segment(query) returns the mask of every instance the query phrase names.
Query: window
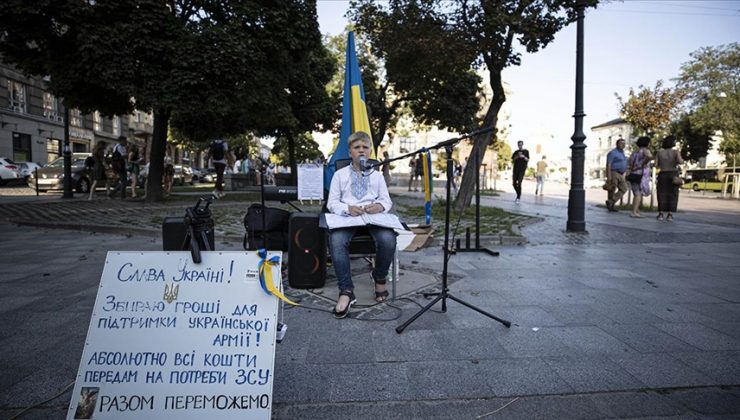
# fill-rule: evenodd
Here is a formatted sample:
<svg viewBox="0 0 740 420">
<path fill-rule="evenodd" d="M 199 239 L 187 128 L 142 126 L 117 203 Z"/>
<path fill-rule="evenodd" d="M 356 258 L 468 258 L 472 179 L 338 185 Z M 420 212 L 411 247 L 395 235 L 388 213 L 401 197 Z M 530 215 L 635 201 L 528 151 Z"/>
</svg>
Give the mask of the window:
<svg viewBox="0 0 740 420">
<path fill-rule="evenodd" d="M 408 153 L 416 149 L 416 143 L 414 139 L 407 137 L 401 137 L 400 140 L 400 153 Z"/>
<path fill-rule="evenodd" d="M 43 97 L 43 113 L 44 117 L 50 120 L 55 121 L 61 121 L 62 119 L 59 113 L 59 104 L 57 98 L 52 94 L 48 92 L 44 92 Z"/>
<path fill-rule="evenodd" d="M 57 158 L 61 156 L 61 140 L 49 138 L 46 143 L 47 162 L 50 162 Z"/>
<path fill-rule="evenodd" d="M 13 141 L 13 160 L 20 162 L 27 161 L 31 161 L 31 136 L 28 134 L 14 132 L 12 135 Z"/>
<path fill-rule="evenodd" d="M 11 80 L 8 80 L 9 108 L 17 112 L 26 113 L 26 98 L 25 85 L 19 82 Z"/>
<path fill-rule="evenodd" d="M 117 136 L 120 136 L 121 132 L 121 120 L 120 116 L 114 116 L 112 119 L 113 130 L 113 134 Z"/>
<path fill-rule="evenodd" d="M 101 112 L 95 111 L 93 114 L 93 120 L 94 130 L 97 131 L 101 131 L 103 130 L 102 117 L 100 113 Z"/>
<path fill-rule="evenodd" d="M 69 113 L 70 117 L 70 125 L 73 126 L 79 127 L 83 128 L 81 112 L 77 109 L 70 109 Z"/>
</svg>

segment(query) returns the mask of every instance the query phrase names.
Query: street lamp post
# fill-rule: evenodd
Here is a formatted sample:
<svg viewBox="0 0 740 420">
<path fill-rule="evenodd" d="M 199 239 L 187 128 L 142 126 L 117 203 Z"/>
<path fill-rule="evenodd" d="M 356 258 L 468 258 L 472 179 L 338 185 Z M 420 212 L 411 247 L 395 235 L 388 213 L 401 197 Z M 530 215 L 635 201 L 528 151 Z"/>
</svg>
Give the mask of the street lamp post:
<svg viewBox="0 0 740 420">
<path fill-rule="evenodd" d="M 584 16 L 585 2 L 581 0 L 576 3 L 577 21 L 576 82 L 575 114 L 574 112 L 575 130 L 571 139 L 573 143 L 571 147 L 572 151 L 571 167 L 571 187 L 569 192 L 568 209 L 567 231 L 585 233 L 586 229 L 585 222 L 585 192 L 583 186 L 585 150 L 586 146 L 584 142 L 586 137 L 583 131 L 583 117 L 585 116 L 583 108 L 584 41 Z"/>
<path fill-rule="evenodd" d="M 70 121 L 69 108 L 65 105 L 64 118 L 64 139 L 63 150 L 64 166 L 63 170 L 64 174 L 63 183 L 63 194 L 62 198 L 73 198 L 72 185 L 71 162 L 71 153 L 69 137 L 69 129 Z"/>
</svg>

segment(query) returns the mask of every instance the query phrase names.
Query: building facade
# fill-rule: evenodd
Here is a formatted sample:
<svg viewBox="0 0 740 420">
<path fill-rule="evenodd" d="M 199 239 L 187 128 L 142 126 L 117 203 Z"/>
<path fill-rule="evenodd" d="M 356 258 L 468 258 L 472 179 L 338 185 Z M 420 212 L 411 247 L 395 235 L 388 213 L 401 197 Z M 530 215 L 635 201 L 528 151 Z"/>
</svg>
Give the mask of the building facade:
<svg viewBox="0 0 740 420">
<path fill-rule="evenodd" d="M 621 138 L 626 141 L 625 151 L 628 155 L 636 139 L 633 136 L 633 127 L 621 117 L 590 128 L 593 136 L 588 141 L 588 146 L 585 164 L 585 172 L 588 177 L 600 179 L 606 177 L 605 171 L 606 167 L 606 157 L 610 150 L 615 149 L 617 140 Z"/>
<path fill-rule="evenodd" d="M 45 80 L 40 77 L 27 77 L 11 66 L 0 62 L 0 155 L 18 162 L 35 162 L 43 165 L 62 155 L 64 135 L 64 108 L 60 100 L 47 90 Z M 151 114 L 136 111 L 131 115 L 107 117 L 97 112 L 90 114 L 82 114 L 79 110 L 71 109 L 69 130 L 70 148 L 73 153 L 90 152 L 97 143 L 103 143 L 112 146 L 121 134 L 140 146 L 143 156 L 147 156 L 153 129 Z"/>
</svg>

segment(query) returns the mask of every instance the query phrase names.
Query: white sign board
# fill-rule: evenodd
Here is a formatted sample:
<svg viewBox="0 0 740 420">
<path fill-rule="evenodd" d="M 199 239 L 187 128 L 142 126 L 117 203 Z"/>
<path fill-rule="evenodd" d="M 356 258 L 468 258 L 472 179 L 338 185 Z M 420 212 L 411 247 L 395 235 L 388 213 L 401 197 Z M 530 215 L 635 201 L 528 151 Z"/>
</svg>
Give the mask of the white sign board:
<svg viewBox="0 0 740 420">
<path fill-rule="evenodd" d="M 323 166 L 315 164 L 298 164 L 297 181 L 297 198 L 300 200 L 322 200 L 324 197 L 323 172 Z"/>
<path fill-rule="evenodd" d="M 256 252 L 202 252 L 202 263 L 194 265 L 189 251 L 167 252 L 111 252 L 107 256 L 69 409 L 67 419 L 270 419 L 271 414 L 278 299 L 265 293 L 260 286 L 258 274 L 259 257 Z M 271 266 L 273 283 L 280 290 L 280 265 Z M 268 257 L 282 257 L 281 252 L 268 252 Z"/>
</svg>

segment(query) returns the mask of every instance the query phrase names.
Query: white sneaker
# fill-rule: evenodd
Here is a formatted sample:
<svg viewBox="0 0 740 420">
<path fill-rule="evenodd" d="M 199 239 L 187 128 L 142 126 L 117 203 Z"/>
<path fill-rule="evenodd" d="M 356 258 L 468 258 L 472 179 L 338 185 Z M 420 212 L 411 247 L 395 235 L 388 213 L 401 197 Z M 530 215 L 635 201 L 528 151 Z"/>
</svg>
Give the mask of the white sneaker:
<svg viewBox="0 0 740 420">
<path fill-rule="evenodd" d="M 515 203 L 519 203 L 520 201 L 519 197 L 518 199 L 517 197 L 515 200 Z"/>
</svg>

